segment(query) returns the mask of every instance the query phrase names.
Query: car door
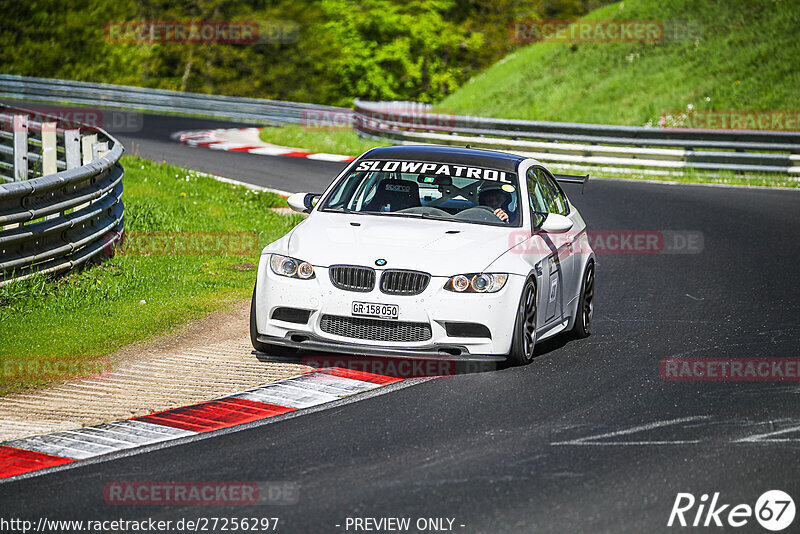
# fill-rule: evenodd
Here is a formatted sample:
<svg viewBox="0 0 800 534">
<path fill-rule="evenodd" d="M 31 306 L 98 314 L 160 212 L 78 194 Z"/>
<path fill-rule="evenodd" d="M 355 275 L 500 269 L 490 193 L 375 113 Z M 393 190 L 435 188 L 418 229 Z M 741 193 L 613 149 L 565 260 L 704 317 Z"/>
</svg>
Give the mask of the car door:
<svg viewBox="0 0 800 534">
<path fill-rule="evenodd" d="M 564 235 L 547 234 L 539 231 L 535 239 L 540 239 L 544 246 L 543 251 L 550 251 L 547 257 L 540 263 L 540 272 L 536 272 L 539 279 L 539 321 L 542 327 L 561 319 L 566 308 L 565 289 L 565 284 L 569 278 L 571 267 L 571 241 Z M 548 213 L 557 213 L 564 207 L 559 204 L 553 189 L 547 180 L 546 171 L 540 167 L 533 167 L 528 170 L 526 178 L 530 205 L 533 220 L 534 232 L 540 226 Z"/>
<path fill-rule="evenodd" d="M 556 213 L 568 217 L 572 222 L 573 226 L 570 231 L 557 237 L 563 247 L 567 247 L 563 252 L 562 260 L 564 276 L 563 294 L 565 298 L 563 305 L 565 312 L 572 309 L 572 301 L 577 298 L 580 287 L 582 266 L 581 262 L 583 246 L 581 241 L 585 236 L 585 223 L 577 211 L 571 207 L 563 190 L 550 172 L 543 168 L 543 173 L 549 192 L 548 196 L 549 200 L 548 209 L 549 213 Z"/>
</svg>

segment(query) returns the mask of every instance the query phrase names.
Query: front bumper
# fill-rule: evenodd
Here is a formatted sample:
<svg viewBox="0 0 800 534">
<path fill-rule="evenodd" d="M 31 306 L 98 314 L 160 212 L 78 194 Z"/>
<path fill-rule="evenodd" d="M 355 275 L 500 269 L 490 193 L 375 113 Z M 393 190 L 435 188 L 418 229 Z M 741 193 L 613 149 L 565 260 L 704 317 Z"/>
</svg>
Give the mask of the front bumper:
<svg viewBox="0 0 800 534">
<path fill-rule="evenodd" d="M 466 347 L 454 346 L 411 349 L 392 348 L 352 343 L 336 342 L 323 339 L 312 338 L 302 333 L 290 332 L 283 338 L 259 335 L 257 339 L 263 343 L 305 350 L 365 356 L 380 356 L 396 358 L 431 359 L 439 360 L 444 359 L 456 361 L 504 361 L 506 356 L 470 354 Z M 462 351 L 459 355 L 450 351 L 457 348 Z"/>
<path fill-rule="evenodd" d="M 370 292 L 345 291 L 334 286 L 325 267 L 315 267 L 315 279 L 305 280 L 282 277 L 272 272 L 268 264 L 268 254 L 261 257 L 256 292 L 256 321 L 259 341 L 288 347 L 364 355 L 419 358 L 446 358 L 470 360 L 503 361 L 510 348 L 515 319 L 524 277 L 512 275 L 500 292 L 488 294 L 460 294 L 443 289 L 448 277 L 433 277 L 423 293 L 413 296 L 383 294 L 377 286 Z M 321 327 L 322 315 L 351 318 L 353 301 L 399 305 L 399 322 L 422 323 L 430 326 L 431 338 L 423 341 L 395 342 L 346 337 L 323 331 Z M 482 337 L 448 336 L 446 323 L 477 323 L 485 326 L 490 335 Z M 282 307 L 309 311 L 308 321 L 304 324 L 273 319 L 275 309 Z M 377 280 L 382 273 L 376 269 Z"/>
</svg>

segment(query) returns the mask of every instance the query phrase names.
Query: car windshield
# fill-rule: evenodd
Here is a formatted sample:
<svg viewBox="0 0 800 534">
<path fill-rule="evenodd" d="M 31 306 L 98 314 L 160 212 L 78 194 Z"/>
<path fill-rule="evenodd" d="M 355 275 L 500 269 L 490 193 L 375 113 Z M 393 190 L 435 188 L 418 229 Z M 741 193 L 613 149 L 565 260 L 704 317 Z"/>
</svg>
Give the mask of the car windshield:
<svg viewBox="0 0 800 534">
<path fill-rule="evenodd" d="M 516 173 L 487 168 L 445 163 L 373 160 L 363 160 L 335 188 L 319 208 L 323 211 L 341 211 L 355 213 L 417 217 L 502 226 L 519 226 L 521 213 Z"/>
</svg>

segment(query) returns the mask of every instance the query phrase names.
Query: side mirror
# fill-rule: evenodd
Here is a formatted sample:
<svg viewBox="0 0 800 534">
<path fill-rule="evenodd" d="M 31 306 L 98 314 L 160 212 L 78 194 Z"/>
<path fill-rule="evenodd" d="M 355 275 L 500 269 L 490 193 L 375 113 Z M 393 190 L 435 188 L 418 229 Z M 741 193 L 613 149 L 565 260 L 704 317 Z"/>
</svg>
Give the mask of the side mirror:
<svg viewBox="0 0 800 534">
<path fill-rule="evenodd" d="M 291 195 L 287 198 L 287 202 L 292 210 L 301 213 L 310 213 L 317 200 L 322 195 L 313 193 L 296 193 Z"/>
<path fill-rule="evenodd" d="M 543 232 L 556 234 L 568 232 L 573 226 L 573 222 L 567 217 L 559 214 L 549 213 L 545 219 L 540 228 Z"/>
</svg>

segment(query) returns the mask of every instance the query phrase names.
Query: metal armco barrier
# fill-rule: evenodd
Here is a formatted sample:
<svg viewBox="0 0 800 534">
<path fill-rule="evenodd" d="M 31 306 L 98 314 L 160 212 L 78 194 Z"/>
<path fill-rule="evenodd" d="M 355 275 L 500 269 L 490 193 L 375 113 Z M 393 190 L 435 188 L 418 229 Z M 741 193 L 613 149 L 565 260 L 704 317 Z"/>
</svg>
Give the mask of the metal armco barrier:
<svg viewBox="0 0 800 534">
<path fill-rule="evenodd" d="M 354 128 L 361 134 L 369 137 L 388 138 L 407 144 L 428 143 L 478 147 L 521 152 L 540 160 L 560 163 L 681 169 L 722 170 L 748 172 L 800 174 L 800 132 L 671 129 L 591 124 L 532 121 L 438 114 L 430 112 L 430 106 L 401 102 L 367 102 L 356 100 Z"/>
<path fill-rule="evenodd" d="M 792 175 L 800 175 L 800 132 L 748 131 L 645 127 L 501 119 L 431 113 L 431 105 L 405 102 L 375 102 L 355 101 L 355 110 L 329 106 L 262 99 L 220 96 L 126 86 L 4 75 L 0 74 L 0 97 L 23 99 L 53 104 L 64 103 L 118 109 L 203 115 L 265 125 L 295 124 L 338 126 L 352 122 L 354 129 L 362 136 L 386 139 L 402 144 L 440 144 L 489 148 L 522 153 L 543 161 L 570 165 L 607 166 L 620 169 L 723 170 L 741 173 L 778 173 Z"/>
<path fill-rule="evenodd" d="M 305 123 L 309 113 L 352 113 L 349 109 L 311 104 L 250 98 L 223 96 L 137 87 L 18 76 L 0 74 L 0 97 L 13 98 L 54 104 L 63 103 L 161 113 L 175 113 L 192 114 L 264 124 Z"/>
<path fill-rule="evenodd" d="M 122 179 L 124 172 L 119 160 L 123 152 L 123 146 L 104 130 L 71 123 L 39 113 L 0 105 L 0 256 L 0 285 L 29 277 L 38 272 L 53 274 L 69 270 L 114 247 L 122 235 L 124 208 L 121 198 L 123 189 Z"/>
</svg>

